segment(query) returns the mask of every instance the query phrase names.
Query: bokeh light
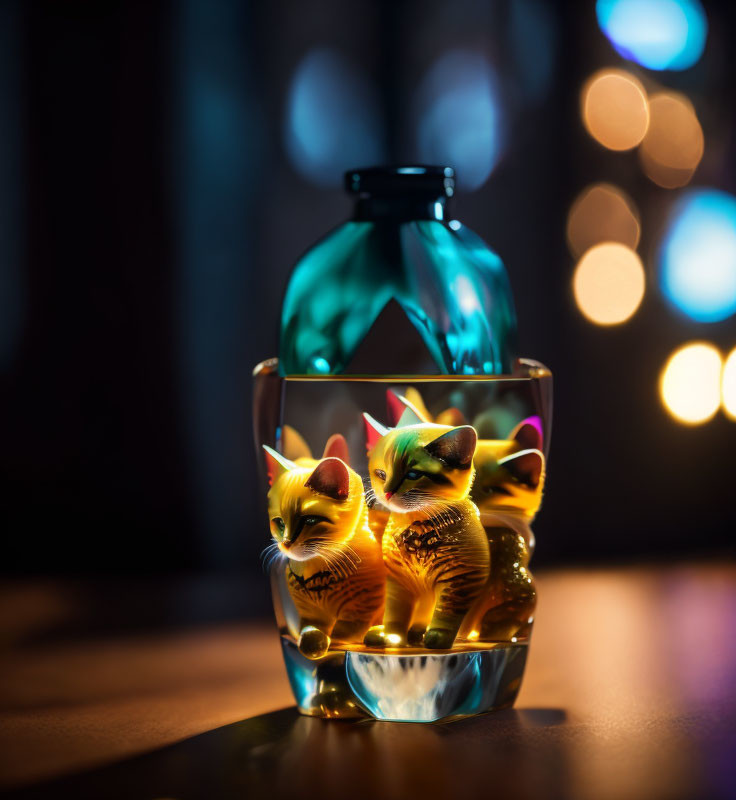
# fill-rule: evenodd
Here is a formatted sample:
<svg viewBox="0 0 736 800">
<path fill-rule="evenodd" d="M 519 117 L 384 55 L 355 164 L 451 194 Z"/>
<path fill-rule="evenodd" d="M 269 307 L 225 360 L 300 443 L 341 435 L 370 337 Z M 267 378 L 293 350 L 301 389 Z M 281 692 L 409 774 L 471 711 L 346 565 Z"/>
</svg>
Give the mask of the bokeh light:
<svg viewBox="0 0 736 800">
<path fill-rule="evenodd" d="M 698 0 L 596 0 L 596 10 L 599 26 L 619 54 L 652 70 L 681 70 L 689 68 L 699 60 L 705 47 L 708 25 L 702 5 Z"/>
<path fill-rule="evenodd" d="M 711 344 L 704 342 L 695 342 L 684 345 L 673 353 L 668 360 L 661 375 L 660 384 L 660 392 L 663 403 L 672 416 L 679 421 L 688 424 L 699 424 L 707 421 L 715 415 L 721 403 L 721 383 L 722 361 L 720 352 Z"/>
<path fill-rule="evenodd" d="M 470 191 L 477 189 L 488 179 L 500 156 L 501 147 L 500 116 L 496 76 L 488 60 L 479 53 L 462 50 L 452 50 L 441 57 L 431 68 L 423 81 L 418 94 L 417 150 L 421 161 L 432 164 L 447 164 L 455 169 L 459 186 Z"/>
<path fill-rule="evenodd" d="M 659 252 L 659 272 L 663 293 L 673 305 L 699 322 L 718 322 L 736 312 L 736 196 L 713 189 L 694 189 L 685 192 L 670 213 Z"/>
<path fill-rule="evenodd" d="M 634 250 L 638 245 L 640 233 L 639 215 L 631 199 L 618 187 L 605 183 L 599 183 L 587 187 L 578 195 L 569 212 L 567 224 L 567 239 L 572 253 L 578 257 L 594 245 L 608 241 L 621 243 Z"/>
<path fill-rule="evenodd" d="M 704 149 L 704 138 L 702 129 L 692 105 L 684 95 L 672 92 L 663 92 L 651 96 L 649 103 L 650 120 L 648 129 L 639 149 L 639 155 L 643 170 L 652 181 L 665 188 L 678 188 L 688 183 L 702 158 Z"/>
<path fill-rule="evenodd" d="M 628 150 L 638 145 L 646 135 L 649 119 L 649 114 L 646 91 L 638 79 L 624 70 L 606 69 L 594 74 L 585 84 L 581 93 L 581 112 L 584 124 L 590 135 L 607 148 L 618 151 Z"/>
<path fill-rule="evenodd" d="M 310 51 L 298 65 L 289 91 L 285 123 L 285 144 L 293 167 L 313 183 L 329 186 L 340 186 L 344 171 L 358 164 L 380 163 L 383 159 L 381 114 L 377 94 L 367 78 L 353 67 L 350 62 L 335 50 L 321 48 Z"/>
<path fill-rule="evenodd" d="M 732 420 L 736 421 L 736 348 L 734 348 L 728 356 L 723 366 L 722 381 L 722 402 L 724 411 Z"/>
<path fill-rule="evenodd" d="M 573 283 L 574 294 L 579 309 L 591 321 L 600 325 L 611 325 L 623 322 L 632 316 L 641 303 L 645 289 L 645 275 L 643 266 L 637 254 L 629 248 L 619 243 L 607 242 L 595 246 L 586 252 L 576 267 Z"/>
</svg>

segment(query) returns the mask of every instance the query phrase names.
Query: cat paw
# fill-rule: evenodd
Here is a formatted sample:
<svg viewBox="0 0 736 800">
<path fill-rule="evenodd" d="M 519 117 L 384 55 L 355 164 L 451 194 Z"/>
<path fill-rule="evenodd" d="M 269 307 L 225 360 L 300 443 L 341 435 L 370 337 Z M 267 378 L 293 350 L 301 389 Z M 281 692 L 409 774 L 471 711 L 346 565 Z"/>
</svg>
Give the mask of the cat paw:
<svg viewBox="0 0 736 800">
<path fill-rule="evenodd" d="M 407 641 L 410 646 L 422 646 L 425 634 L 426 626 L 420 625 L 412 625 L 407 634 Z"/>
<path fill-rule="evenodd" d="M 381 647 L 385 646 L 385 634 L 383 625 L 371 626 L 364 637 L 364 643 L 366 646 L 377 647 Z"/>
<path fill-rule="evenodd" d="M 330 643 L 330 638 L 324 633 L 311 625 L 302 629 L 298 646 L 300 652 L 306 657 L 310 659 L 317 659 L 322 657 L 328 650 Z"/>
<path fill-rule="evenodd" d="M 431 649 L 451 649 L 455 639 L 456 634 L 452 631 L 444 629 L 438 629 L 437 628 L 427 630 L 424 636 L 424 646 Z"/>
<path fill-rule="evenodd" d="M 398 647 L 403 646 L 406 642 L 406 637 L 396 632 L 386 631 L 383 625 L 370 627 L 364 638 L 364 644 L 373 647 Z"/>
</svg>

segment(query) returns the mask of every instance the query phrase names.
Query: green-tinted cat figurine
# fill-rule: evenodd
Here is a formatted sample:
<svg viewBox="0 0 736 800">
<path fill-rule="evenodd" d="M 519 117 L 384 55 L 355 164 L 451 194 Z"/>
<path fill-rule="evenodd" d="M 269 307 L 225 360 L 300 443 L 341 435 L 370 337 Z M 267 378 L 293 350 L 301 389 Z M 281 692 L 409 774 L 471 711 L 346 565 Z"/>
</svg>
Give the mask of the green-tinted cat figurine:
<svg viewBox="0 0 736 800">
<path fill-rule="evenodd" d="M 467 614 L 477 601 L 488 581 L 489 571 L 489 545 L 477 508 L 469 497 L 474 475 L 473 458 L 476 446 L 476 433 L 471 426 L 454 427 L 424 423 L 408 409 L 395 429 L 387 429 L 365 414 L 368 444 L 370 481 L 377 500 L 390 511 L 382 542 L 383 559 L 387 570 L 385 611 L 382 625 L 371 627 L 364 640 L 369 646 L 402 646 L 407 644 L 436 649 L 450 649 Z"/>
<path fill-rule="evenodd" d="M 477 507 L 489 541 L 491 562 L 488 583 L 463 622 L 459 636 L 470 641 L 509 641 L 522 639 L 529 635 L 537 600 L 535 580 L 528 566 L 535 544 L 530 524 L 541 505 L 545 471 L 545 459 L 541 450 L 543 441 L 540 418 L 531 417 L 518 424 L 506 439 L 480 439 L 477 443 L 473 459 L 475 474 L 470 496 Z M 387 404 L 393 420 L 408 413 L 428 423 L 432 418 L 419 392 L 411 387 L 404 396 L 388 391 Z M 461 424 L 466 420 L 458 409 L 450 408 L 440 413 L 435 419 Z"/>
</svg>

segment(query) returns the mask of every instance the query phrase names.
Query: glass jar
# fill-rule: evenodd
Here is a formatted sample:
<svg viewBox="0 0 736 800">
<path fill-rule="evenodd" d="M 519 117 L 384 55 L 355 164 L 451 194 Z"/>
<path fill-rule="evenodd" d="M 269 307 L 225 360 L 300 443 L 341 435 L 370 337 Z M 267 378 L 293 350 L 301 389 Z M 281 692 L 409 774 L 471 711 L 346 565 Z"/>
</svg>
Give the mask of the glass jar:
<svg viewBox="0 0 736 800">
<path fill-rule="evenodd" d="M 541 503 L 551 424 L 552 374 L 538 362 L 517 359 L 508 375 L 282 376 L 276 358 L 255 368 L 255 434 L 273 542 L 266 551 L 277 621 L 288 675 L 300 712 L 313 716 L 336 717 L 367 716 L 382 720 L 433 721 L 459 718 L 511 705 L 519 691 L 534 617 L 536 591 L 529 563 L 535 544 L 530 525 Z"/>
</svg>

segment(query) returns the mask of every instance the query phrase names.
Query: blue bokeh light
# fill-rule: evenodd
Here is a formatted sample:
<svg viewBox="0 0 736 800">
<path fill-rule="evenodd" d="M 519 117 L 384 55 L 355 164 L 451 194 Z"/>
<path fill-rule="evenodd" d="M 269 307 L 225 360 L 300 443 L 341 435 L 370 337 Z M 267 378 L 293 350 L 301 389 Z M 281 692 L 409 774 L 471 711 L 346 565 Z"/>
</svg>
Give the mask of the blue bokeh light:
<svg viewBox="0 0 736 800">
<path fill-rule="evenodd" d="M 736 196 L 713 189 L 694 189 L 685 193 L 671 211 L 659 253 L 660 280 L 663 292 L 670 302 L 693 319 L 702 322 L 718 322 L 736 312 Z"/>
<path fill-rule="evenodd" d="M 599 26 L 619 54 L 652 70 L 681 70 L 689 68 L 699 60 L 705 47 L 708 25 L 703 8 L 699 0 L 596 0 L 596 10 Z"/>
<path fill-rule="evenodd" d="M 477 53 L 461 50 L 453 50 L 443 55 L 430 69 L 419 90 L 418 108 L 417 147 L 420 159 L 426 163 L 446 164 L 455 168 L 459 185 L 468 190 L 476 190 L 488 179 L 500 156 L 500 125 L 498 96 L 494 72 L 485 57 Z"/>
<path fill-rule="evenodd" d="M 319 48 L 308 52 L 295 71 L 288 97 L 285 124 L 285 144 L 293 167 L 310 181 L 322 186 L 335 186 L 341 184 L 343 172 L 358 165 L 378 163 L 384 160 L 382 141 L 382 119 L 377 94 L 369 80 L 338 52 L 331 49 Z"/>
</svg>

